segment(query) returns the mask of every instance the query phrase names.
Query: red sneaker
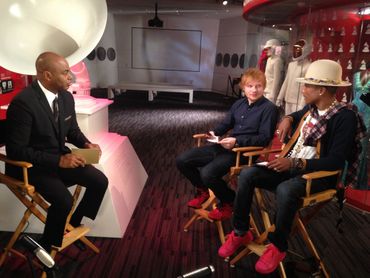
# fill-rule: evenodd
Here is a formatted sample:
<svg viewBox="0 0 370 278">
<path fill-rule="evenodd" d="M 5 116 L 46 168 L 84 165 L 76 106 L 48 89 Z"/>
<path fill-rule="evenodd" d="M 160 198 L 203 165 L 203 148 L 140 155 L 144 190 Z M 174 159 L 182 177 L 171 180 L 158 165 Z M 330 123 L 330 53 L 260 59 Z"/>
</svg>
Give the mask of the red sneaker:
<svg viewBox="0 0 370 278">
<path fill-rule="evenodd" d="M 285 258 L 286 254 L 286 252 L 281 252 L 275 245 L 271 244 L 269 244 L 264 252 L 257 262 L 255 266 L 256 271 L 259 273 L 264 274 L 268 274 L 273 272 L 278 266 L 281 261 Z"/>
<path fill-rule="evenodd" d="M 209 212 L 208 217 L 213 220 L 220 221 L 218 220 L 223 220 L 231 218 L 233 210 L 233 205 L 228 203 L 223 203 L 225 204 L 220 204 L 219 207 L 216 208 Z"/>
<path fill-rule="evenodd" d="M 220 256 L 224 258 L 228 257 L 235 253 L 238 248 L 243 245 L 249 243 L 253 240 L 253 236 L 250 230 L 243 236 L 236 236 L 233 230 L 231 233 L 227 235 L 227 239 L 225 243 L 219 248 L 218 252 L 219 256 Z"/>
<path fill-rule="evenodd" d="M 209 193 L 208 189 L 198 188 L 197 187 L 197 192 L 196 197 L 188 202 L 187 205 L 192 208 L 199 209 L 204 202 L 207 201 L 210 196 Z"/>
</svg>

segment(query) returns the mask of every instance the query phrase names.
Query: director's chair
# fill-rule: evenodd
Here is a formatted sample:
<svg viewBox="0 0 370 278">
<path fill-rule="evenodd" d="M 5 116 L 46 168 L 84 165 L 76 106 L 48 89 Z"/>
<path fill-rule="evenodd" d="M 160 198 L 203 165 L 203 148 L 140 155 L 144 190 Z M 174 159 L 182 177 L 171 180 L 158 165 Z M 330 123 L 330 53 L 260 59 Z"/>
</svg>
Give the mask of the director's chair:
<svg viewBox="0 0 370 278">
<path fill-rule="evenodd" d="M 312 182 L 317 179 L 333 176 L 337 177 L 337 187 L 341 177 L 341 171 L 337 170 L 338 171 L 319 171 L 305 174 L 302 176 L 306 181 L 306 195 L 301 198 L 301 206 L 296 214 L 292 233 L 297 232 L 300 234 L 308 249 L 312 255 L 318 268 L 318 272 L 326 277 L 330 277 L 316 249 L 314 244 L 307 231 L 306 226 L 309 221 L 324 205 L 333 200 L 337 193 L 337 189 L 330 189 L 311 194 Z M 263 225 L 263 230 L 258 230 L 253 219 L 253 215 L 251 215 L 251 224 L 252 230 L 255 230 L 257 235 L 256 239 L 248 245 L 230 261 L 230 266 L 234 267 L 237 262 L 246 255 L 253 253 L 259 256 L 261 256 L 266 248 L 267 236 L 269 232 L 273 232 L 275 228 L 270 219 L 271 215 L 271 209 L 262 189 L 256 187 L 255 191 L 256 203 L 262 219 Z M 247 156 L 251 162 L 251 157 L 279 153 L 279 157 L 283 157 L 287 155 L 297 139 L 300 131 L 300 125 L 287 144 L 283 146 L 283 150 L 275 149 L 247 152 L 242 155 Z M 279 263 L 279 270 L 281 277 L 286 277 L 286 274 L 283 263 Z M 308 207 L 312 208 L 309 213 L 303 213 Z M 320 145 L 319 143 L 317 147 L 319 149 Z"/>
<path fill-rule="evenodd" d="M 0 161 L 7 164 L 19 167 L 22 169 L 23 179 L 17 179 L 7 175 L 3 172 L 0 172 L 0 183 L 6 185 L 10 190 L 26 208 L 23 216 L 6 246 L 3 250 L 0 259 L 0 267 L 3 265 L 7 257 L 12 253 L 25 259 L 27 257 L 13 248 L 14 245 L 23 231 L 31 215 L 33 215 L 45 224 L 47 212 L 49 205 L 35 189 L 33 185 L 29 184 L 28 173 L 28 169 L 32 167 L 32 164 L 27 162 L 10 160 L 4 154 L 0 154 Z M 95 253 L 100 253 L 99 249 L 89 240 L 85 236 L 90 230 L 89 228 L 83 225 L 75 227 L 68 223 L 76 206 L 82 187 L 78 184 L 73 194 L 73 205 L 70 213 L 67 218 L 64 237 L 61 248 L 52 246 L 50 254 L 53 259 L 56 255 L 56 253 L 62 251 L 76 241 L 80 240 Z M 1 134 L 3 137 L 5 129 L 5 120 L 0 121 Z M 0 145 L 3 143 L 1 139 Z M 44 272 L 42 276 L 46 276 Z"/>
<path fill-rule="evenodd" d="M 210 196 L 208 200 L 202 204 L 202 207 L 198 209 L 193 209 L 194 213 L 185 225 L 184 227 L 184 231 L 187 232 L 194 221 L 199 220 L 205 219 L 209 222 L 214 223 L 217 227 L 219 238 L 222 244 L 225 242 L 225 237 L 223 228 L 222 221 L 215 221 L 208 217 L 210 211 L 216 208 L 217 201 L 215 196 L 213 192 L 209 188 L 209 194 Z M 241 167 L 240 162 L 240 155 L 244 152 L 252 151 L 257 150 L 262 150 L 264 147 L 249 146 L 247 147 L 240 147 L 231 149 L 236 153 L 236 163 L 232 170 L 231 174 L 227 178 L 230 183 L 230 177 L 234 176 L 236 172 L 240 171 Z M 194 134 L 193 137 L 196 141 L 196 146 L 199 147 L 203 144 L 202 140 L 207 139 L 206 134 Z"/>
</svg>

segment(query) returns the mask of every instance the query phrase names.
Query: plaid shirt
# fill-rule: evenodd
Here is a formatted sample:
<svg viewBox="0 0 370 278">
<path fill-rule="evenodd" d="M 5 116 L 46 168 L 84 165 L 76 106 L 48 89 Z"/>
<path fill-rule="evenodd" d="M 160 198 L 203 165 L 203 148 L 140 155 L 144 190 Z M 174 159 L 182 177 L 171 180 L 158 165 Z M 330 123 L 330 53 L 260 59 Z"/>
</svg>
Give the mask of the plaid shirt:
<svg viewBox="0 0 370 278">
<path fill-rule="evenodd" d="M 328 120 L 342 109 L 348 109 L 352 110 L 356 113 L 357 119 L 357 124 L 355 138 L 355 143 L 352 148 L 351 155 L 347 162 L 348 162 L 347 174 L 345 178 L 344 184 L 347 188 L 347 186 L 356 187 L 357 183 L 357 177 L 359 166 L 360 160 L 360 156 L 362 149 L 361 140 L 365 137 L 366 133 L 366 128 L 363 121 L 362 117 L 358 114 L 356 105 L 350 104 L 339 103 L 328 109 L 328 110 L 325 114 L 320 117 L 318 113 L 317 107 L 313 105 L 310 106 L 310 112 L 312 117 L 319 121 L 312 127 L 310 134 L 305 139 L 304 145 L 312 146 L 316 146 L 318 141 L 326 133 L 326 129 Z"/>
</svg>

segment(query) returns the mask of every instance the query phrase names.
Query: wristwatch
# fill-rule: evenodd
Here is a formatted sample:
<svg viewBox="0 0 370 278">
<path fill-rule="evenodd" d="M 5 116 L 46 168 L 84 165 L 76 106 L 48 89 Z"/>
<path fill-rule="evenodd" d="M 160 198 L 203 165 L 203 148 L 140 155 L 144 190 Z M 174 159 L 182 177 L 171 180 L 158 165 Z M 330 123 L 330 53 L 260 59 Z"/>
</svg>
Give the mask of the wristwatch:
<svg viewBox="0 0 370 278">
<path fill-rule="evenodd" d="M 300 169 L 298 170 L 303 170 L 305 167 L 305 161 L 303 159 L 299 158 L 297 160 L 296 158 L 295 168 Z"/>
</svg>

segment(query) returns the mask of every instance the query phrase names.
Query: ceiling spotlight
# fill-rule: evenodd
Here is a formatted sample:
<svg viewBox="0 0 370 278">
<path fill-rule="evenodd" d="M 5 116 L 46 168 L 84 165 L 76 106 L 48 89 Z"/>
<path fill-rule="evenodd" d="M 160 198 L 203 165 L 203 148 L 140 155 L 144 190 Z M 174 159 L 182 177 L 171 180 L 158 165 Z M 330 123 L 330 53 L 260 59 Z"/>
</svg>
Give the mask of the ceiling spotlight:
<svg viewBox="0 0 370 278">
<path fill-rule="evenodd" d="M 228 4 L 228 0 L 227 2 L 226 0 L 221 3 L 225 6 Z"/>
</svg>

